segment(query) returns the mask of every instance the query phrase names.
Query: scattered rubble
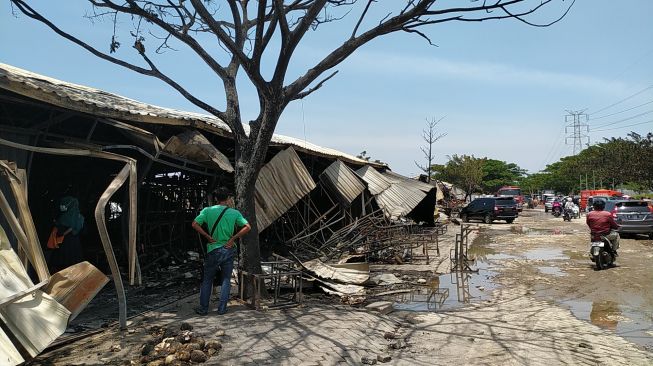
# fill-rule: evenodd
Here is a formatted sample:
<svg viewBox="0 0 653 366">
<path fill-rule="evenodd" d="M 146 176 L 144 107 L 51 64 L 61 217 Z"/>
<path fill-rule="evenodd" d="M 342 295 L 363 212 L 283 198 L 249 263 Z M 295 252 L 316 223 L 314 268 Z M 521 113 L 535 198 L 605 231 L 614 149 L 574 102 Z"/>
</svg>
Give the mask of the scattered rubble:
<svg viewBox="0 0 653 366">
<path fill-rule="evenodd" d="M 204 363 L 211 357 L 217 354 L 222 348 L 222 344 L 216 340 L 207 340 L 202 337 L 197 335 L 192 331 L 193 327 L 191 324 L 184 322 L 177 328 L 170 327 L 166 328 L 156 326 L 150 328 L 150 334 L 153 338 L 147 341 L 141 348 L 141 356 L 138 361 L 132 360 L 132 364 L 138 364 L 150 366 L 179 365 L 185 365 L 190 362 L 197 363 Z M 223 336 L 225 331 L 218 331 L 215 336 Z"/>
<path fill-rule="evenodd" d="M 363 355 L 361 359 L 361 363 L 367 365 L 375 365 L 377 362 L 377 357 L 369 355 Z"/>
<path fill-rule="evenodd" d="M 388 301 L 378 301 L 380 302 L 375 302 L 368 305 L 365 308 L 370 311 L 377 312 L 384 315 L 389 313 L 393 311 L 394 310 L 393 305 L 393 303 Z"/>
<path fill-rule="evenodd" d="M 390 345 L 391 348 L 396 349 L 403 349 L 407 347 L 408 345 L 406 341 L 402 339 L 399 339 Z"/>
<path fill-rule="evenodd" d="M 392 359 L 392 357 L 388 354 L 380 354 L 378 355 L 377 356 L 377 360 L 382 363 L 386 363 L 391 361 Z"/>
</svg>

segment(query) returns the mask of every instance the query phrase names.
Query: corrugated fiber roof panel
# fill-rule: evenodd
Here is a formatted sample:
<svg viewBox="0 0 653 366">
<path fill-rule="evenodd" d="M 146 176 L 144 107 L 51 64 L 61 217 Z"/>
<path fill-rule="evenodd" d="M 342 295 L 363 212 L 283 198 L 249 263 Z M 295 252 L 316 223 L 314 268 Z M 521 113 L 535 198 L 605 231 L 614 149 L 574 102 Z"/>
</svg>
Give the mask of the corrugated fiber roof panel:
<svg viewBox="0 0 653 366">
<path fill-rule="evenodd" d="M 275 156 L 262 168 L 256 183 L 255 201 L 258 229 L 262 231 L 285 213 L 301 199 L 315 188 L 316 184 L 297 154 L 292 147 L 280 152 Z"/>
<path fill-rule="evenodd" d="M 364 191 L 366 187 L 362 180 L 345 164 L 339 160 L 335 160 L 320 176 L 320 179 L 330 191 L 334 192 L 343 203 L 349 204 Z"/>
</svg>

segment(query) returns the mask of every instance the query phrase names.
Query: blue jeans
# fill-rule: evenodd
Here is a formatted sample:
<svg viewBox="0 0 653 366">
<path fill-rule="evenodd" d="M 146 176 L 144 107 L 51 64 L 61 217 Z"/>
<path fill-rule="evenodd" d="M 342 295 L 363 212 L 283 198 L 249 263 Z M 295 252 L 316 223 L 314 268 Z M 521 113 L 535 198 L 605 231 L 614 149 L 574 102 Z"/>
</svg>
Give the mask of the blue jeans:
<svg viewBox="0 0 653 366">
<path fill-rule="evenodd" d="M 220 271 L 222 280 L 218 310 L 218 313 L 226 313 L 227 303 L 229 299 L 231 283 L 230 283 L 233 267 L 233 261 L 236 247 L 229 248 L 222 247 L 212 250 L 205 259 L 204 264 L 204 273 L 202 283 L 200 289 L 200 310 L 204 312 L 208 311 L 213 284 L 213 280 L 217 271 Z"/>
</svg>

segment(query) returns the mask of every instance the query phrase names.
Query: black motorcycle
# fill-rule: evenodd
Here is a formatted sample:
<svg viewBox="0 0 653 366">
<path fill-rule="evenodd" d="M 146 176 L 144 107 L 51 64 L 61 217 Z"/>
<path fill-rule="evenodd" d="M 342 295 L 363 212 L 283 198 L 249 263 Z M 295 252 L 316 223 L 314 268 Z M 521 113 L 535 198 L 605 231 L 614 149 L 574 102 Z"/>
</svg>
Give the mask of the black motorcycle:
<svg viewBox="0 0 653 366">
<path fill-rule="evenodd" d="M 592 235 L 590 247 L 590 256 L 591 260 L 595 263 L 597 270 L 607 269 L 608 267 L 613 266 L 616 260 L 617 254 L 616 250 L 614 250 L 612 244 L 609 239 L 604 236 L 597 237 L 596 235 Z"/>
<path fill-rule="evenodd" d="M 570 209 L 564 209 L 563 212 L 563 220 L 566 221 L 571 221 L 573 214 L 572 210 Z"/>
</svg>

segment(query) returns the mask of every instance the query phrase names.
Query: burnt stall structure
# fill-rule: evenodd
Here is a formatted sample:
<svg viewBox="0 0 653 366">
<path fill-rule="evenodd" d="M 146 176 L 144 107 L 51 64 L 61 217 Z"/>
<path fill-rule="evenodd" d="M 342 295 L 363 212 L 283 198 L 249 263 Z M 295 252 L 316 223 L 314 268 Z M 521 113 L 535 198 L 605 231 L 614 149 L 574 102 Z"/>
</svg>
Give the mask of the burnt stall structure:
<svg viewBox="0 0 653 366">
<path fill-rule="evenodd" d="M 43 249 L 56 214 L 57 202 L 62 196 L 70 195 L 79 198 L 81 211 L 87 220 L 82 236 L 85 259 L 102 273 L 111 273 L 121 305 L 119 317 L 122 326 L 127 323 L 121 275 L 125 274 L 130 285 L 142 285 L 144 275 L 159 263 L 184 261 L 186 252 L 203 253 L 204 245 L 189 225 L 202 207 L 211 203 L 210 191 L 217 187 L 233 187 L 234 142 L 227 125 L 215 117 L 154 106 L 100 90 L 54 79 L 0 63 L 0 160 L 13 167 L 4 170 L 4 178 L 20 173 L 25 191 L 22 199 L 6 193 L 7 207 L 17 213 L 24 203 L 34 224 L 31 238 L 22 238 L 19 230 L 6 230 L 7 238 L 31 279 L 48 283 L 51 278 L 46 266 L 35 264 L 42 255 L 33 254 L 31 262 L 20 241 L 28 241 L 31 247 Z M 333 238 L 349 231 L 360 222 L 376 222 L 370 229 L 380 229 L 403 217 L 427 223 L 434 213 L 429 194 L 409 179 L 393 173 L 384 164 L 370 163 L 345 153 L 286 136 L 274 135 L 256 190 L 257 214 L 262 242 L 270 257 L 274 251 L 286 256 L 291 251 L 306 259 L 337 253 Z M 8 179 L 0 179 L 0 188 L 4 193 L 12 192 Z M 3 212 L 0 223 L 5 228 L 11 228 L 8 212 Z"/>
</svg>

